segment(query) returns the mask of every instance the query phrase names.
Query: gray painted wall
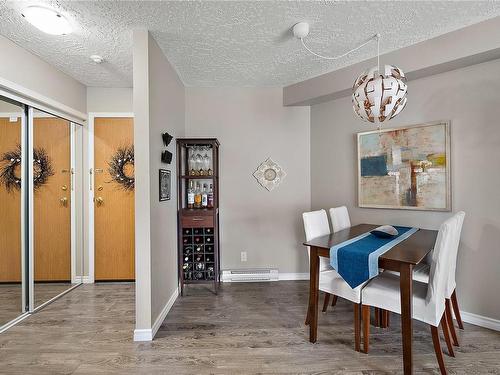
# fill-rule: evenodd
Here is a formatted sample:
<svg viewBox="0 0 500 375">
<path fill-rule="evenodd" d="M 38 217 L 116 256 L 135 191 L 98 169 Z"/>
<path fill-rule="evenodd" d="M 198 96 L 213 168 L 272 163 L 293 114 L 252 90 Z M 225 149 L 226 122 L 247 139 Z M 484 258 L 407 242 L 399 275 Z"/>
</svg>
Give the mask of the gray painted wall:
<svg viewBox="0 0 500 375">
<path fill-rule="evenodd" d="M 462 310 L 500 320 L 500 303 L 497 297 L 498 269 L 500 262 L 498 239 L 500 232 L 500 200 L 497 195 L 500 181 L 497 164 L 500 159 L 500 133 L 498 129 L 500 114 L 498 95 L 500 88 L 500 59 L 490 62 L 413 81 L 409 84 L 409 99 L 407 108 L 387 126 L 393 127 L 430 122 L 438 120 L 451 120 L 452 208 L 454 212 L 464 210 L 467 214 L 463 229 L 457 271 L 457 290 Z M 357 208 L 357 169 L 355 133 L 373 129 L 373 125 L 361 122 L 352 111 L 350 98 L 344 98 L 313 106 L 311 114 L 311 186 L 312 206 L 315 210 L 344 204 L 348 206 L 353 224 L 364 223 L 379 223 L 402 224 L 435 229 L 453 213 L 422 212 L 398 210 L 366 209 Z"/>
<path fill-rule="evenodd" d="M 169 167 L 160 163 L 162 144 L 161 133 L 167 131 L 175 137 L 184 136 L 184 87 L 169 62 L 147 30 L 134 30 L 133 41 L 134 87 L 133 91 L 135 166 L 135 190 L 136 266 L 136 329 L 150 329 L 170 298 L 177 288 L 177 244 L 176 223 L 177 211 L 175 182 L 172 186 L 172 201 L 159 202 L 158 172 L 160 168 L 170 169 L 172 173 L 172 181 L 176 181 L 175 158 Z M 169 148 L 173 152 L 173 144 Z"/>
<path fill-rule="evenodd" d="M 91 87 L 87 87 L 87 112 L 133 112 L 133 88 L 113 88 Z"/>
<path fill-rule="evenodd" d="M 149 135 L 150 177 L 151 254 L 152 322 L 154 322 L 167 302 L 178 286 L 177 259 L 177 209 L 175 139 L 184 136 L 185 118 L 185 96 L 184 87 L 177 74 L 153 38 L 149 35 L 149 90 L 150 130 Z M 159 168 L 171 170 L 171 200 L 159 202 Z M 162 164 L 160 160 L 161 152 L 164 148 L 161 133 L 167 131 L 175 137 L 168 148 L 174 155 L 171 165 Z"/>
<path fill-rule="evenodd" d="M 310 107 L 282 107 L 282 88 L 208 88 L 204 89 L 186 88 L 186 136 L 215 137 L 221 142 L 220 179 L 221 268 L 228 269 L 279 267 L 280 272 L 307 272 L 307 256 L 302 245 L 303 237 L 301 214 L 310 208 L 309 131 Z M 284 183 L 270 192 L 261 187 L 252 175 L 262 161 L 269 157 L 281 165 L 287 173 Z M 240 251 L 248 251 L 248 262 L 240 262 Z"/>
</svg>

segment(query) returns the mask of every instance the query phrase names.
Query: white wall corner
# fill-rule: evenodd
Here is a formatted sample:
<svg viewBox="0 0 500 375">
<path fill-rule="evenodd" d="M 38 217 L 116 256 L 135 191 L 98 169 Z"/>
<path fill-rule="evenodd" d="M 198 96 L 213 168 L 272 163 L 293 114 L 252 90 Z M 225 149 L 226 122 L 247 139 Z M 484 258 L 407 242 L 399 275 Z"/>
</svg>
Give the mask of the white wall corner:
<svg viewBox="0 0 500 375">
<path fill-rule="evenodd" d="M 134 341 L 152 341 L 157 332 L 161 326 L 166 317 L 179 295 L 179 290 L 180 289 L 176 288 L 165 305 L 164 307 L 155 321 L 151 329 L 134 329 Z"/>
<path fill-rule="evenodd" d="M 500 320 L 495 319 L 475 314 L 463 311 L 461 311 L 461 316 L 463 321 L 471 324 L 497 331 L 500 331 Z"/>
</svg>

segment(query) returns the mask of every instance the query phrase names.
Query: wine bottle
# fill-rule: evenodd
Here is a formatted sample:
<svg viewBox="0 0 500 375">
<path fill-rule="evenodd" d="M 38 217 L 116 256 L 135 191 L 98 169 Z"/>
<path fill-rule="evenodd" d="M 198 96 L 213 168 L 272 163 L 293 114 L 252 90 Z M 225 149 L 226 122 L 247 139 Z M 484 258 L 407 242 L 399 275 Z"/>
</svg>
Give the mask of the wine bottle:
<svg viewBox="0 0 500 375">
<path fill-rule="evenodd" d="M 202 196 L 202 208 L 206 208 L 208 205 L 208 200 L 207 185 L 205 184 L 203 185 Z"/>
<path fill-rule="evenodd" d="M 198 182 L 197 184 L 194 197 L 194 208 L 201 208 L 202 198 L 201 192 L 200 185 Z"/>
<path fill-rule="evenodd" d="M 194 189 L 193 184 L 193 180 L 190 180 L 188 192 L 187 197 L 187 207 L 191 209 L 194 207 L 195 199 Z"/>
<path fill-rule="evenodd" d="M 214 197 L 212 184 L 210 184 L 210 188 L 207 195 L 207 204 L 208 208 L 213 208 L 214 206 Z"/>
</svg>

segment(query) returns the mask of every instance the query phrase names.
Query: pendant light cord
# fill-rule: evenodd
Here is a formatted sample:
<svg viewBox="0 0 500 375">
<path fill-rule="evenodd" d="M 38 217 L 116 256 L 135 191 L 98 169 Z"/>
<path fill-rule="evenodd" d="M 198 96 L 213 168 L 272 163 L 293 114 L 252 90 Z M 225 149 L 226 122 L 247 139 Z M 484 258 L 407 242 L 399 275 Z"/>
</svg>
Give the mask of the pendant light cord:
<svg viewBox="0 0 500 375">
<path fill-rule="evenodd" d="M 305 44 L 304 39 L 305 38 L 300 38 L 302 44 L 305 49 L 313 55 L 326 60 L 337 60 L 342 58 L 358 50 L 371 42 L 372 40 L 377 39 L 377 47 L 378 65 L 380 60 L 379 55 L 379 46 L 380 34 L 377 33 L 361 44 L 353 49 L 348 51 L 343 54 L 336 56 L 331 57 L 327 56 L 324 56 L 313 51 Z"/>
</svg>

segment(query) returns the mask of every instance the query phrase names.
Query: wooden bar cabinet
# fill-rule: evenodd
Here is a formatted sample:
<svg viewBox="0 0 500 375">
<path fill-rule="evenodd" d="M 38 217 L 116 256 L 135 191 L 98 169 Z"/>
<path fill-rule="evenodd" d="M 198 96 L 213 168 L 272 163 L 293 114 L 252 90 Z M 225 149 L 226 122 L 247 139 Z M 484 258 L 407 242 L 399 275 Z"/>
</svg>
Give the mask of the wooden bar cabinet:
<svg viewBox="0 0 500 375">
<path fill-rule="evenodd" d="M 181 288 L 181 295 L 184 295 L 186 284 L 203 283 L 210 283 L 213 287 L 213 292 L 217 294 L 220 281 L 219 213 L 219 141 L 214 138 L 177 138 L 177 174 L 178 230 L 178 249 L 179 277 Z"/>
</svg>

